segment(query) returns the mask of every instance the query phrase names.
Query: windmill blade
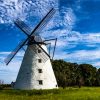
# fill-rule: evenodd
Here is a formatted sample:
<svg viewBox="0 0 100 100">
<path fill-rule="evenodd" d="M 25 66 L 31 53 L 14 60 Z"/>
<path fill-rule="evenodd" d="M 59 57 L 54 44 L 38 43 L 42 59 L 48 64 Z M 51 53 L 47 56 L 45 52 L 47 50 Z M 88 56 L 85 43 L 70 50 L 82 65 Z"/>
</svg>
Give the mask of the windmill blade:
<svg viewBox="0 0 100 100">
<path fill-rule="evenodd" d="M 17 27 L 19 27 L 27 36 L 31 35 L 30 36 L 34 34 L 36 34 L 40 32 L 41 32 L 41 31 L 43 28 L 43 26 L 44 28 L 53 16 L 56 10 L 53 8 L 52 8 L 40 22 L 34 29 L 32 32 L 32 29 L 28 26 L 20 19 L 19 18 L 15 21 L 14 22 Z"/>
<path fill-rule="evenodd" d="M 28 38 L 26 40 L 22 40 L 18 45 L 7 57 L 4 61 L 6 64 L 7 66 L 10 62 L 14 57 L 17 53 L 23 46 L 26 42 L 27 42 Z"/>
<path fill-rule="evenodd" d="M 56 9 L 52 10 L 53 11 L 49 13 L 49 14 L 42 23 L 36 31 L 35 34 L 39 33 L 45 28 L 43 27 L 47 27 L 46 26 L 51 19 L 55 13 L 56 11 L 54 10 Z"/>
<path fill-rule="evenodd" d="M 22 20 L 18 18 L 15 22 L 14 20 L 15 25 L 19 28 L 28 36 L 31 34 L 32 30 L 29 26 L 25 24 Z"/>
<path fill-rule="evenodd" d="M 35 28 L 31 33 L 30 36 L 34 35 L 36 33 L 42 31 L 40 30 L 44 28 L 43 27 L 47 25 L 47 21 L 48 23 L 53 16 L 55 12 L 55 9 L 53 7 L 46 15 Z M 37 45 L 50 59 L 50 55 L 38 44 Z"/>
<path fill-rule="evenodd" d="M 46 14 L 46 15 L 40 22 L 34 29 L 31 33 L 30 36 L 33 35 L 34 35 L 35 32 L 35 34 L 39 32 L 43 29 L 43 27 L 47 25 L 47 24 L 53 16 L 56 10 L 53 8 Z"/>
</svg>

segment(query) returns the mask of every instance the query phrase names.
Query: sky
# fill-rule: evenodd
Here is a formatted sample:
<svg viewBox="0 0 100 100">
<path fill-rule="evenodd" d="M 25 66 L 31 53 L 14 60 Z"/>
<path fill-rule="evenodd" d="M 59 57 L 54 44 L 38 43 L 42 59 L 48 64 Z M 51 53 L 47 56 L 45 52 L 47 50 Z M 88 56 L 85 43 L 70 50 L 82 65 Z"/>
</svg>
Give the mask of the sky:
<svg viewBox="0 0 100 100">
<path fill-rule="evenodd" d="M 62 59 L 68 62 L 76 63 L 80 64 L 85 63 L 91 64 L 95 67 L 100 68 L 100 24 L 100 10 L 99 12 L 100 6 L 100 0 L 0 0 L 0 80 L 4 80 L 5 83 L 11 83 L 11 82 L 16 80 L 17 75 L 25 52 L 22 50 L 20 50 L 8 66 L 5 65 L 4 60 L 11 51 L 17 46 L 20 41 L 26 38 L 26 35 L 19 29 L 15 26 L 13 22 L 16 18 L 20 18 L 32 28 L 34 28 L 38 23 L 50 9 L 50 8 L 54 7 L 56 9 L 56 13 L 47 25 L 39 34 L 45 39 L 54 38 L 58 38 L 56 50 L 55 54 L 54 59 Z"/>
</svg>

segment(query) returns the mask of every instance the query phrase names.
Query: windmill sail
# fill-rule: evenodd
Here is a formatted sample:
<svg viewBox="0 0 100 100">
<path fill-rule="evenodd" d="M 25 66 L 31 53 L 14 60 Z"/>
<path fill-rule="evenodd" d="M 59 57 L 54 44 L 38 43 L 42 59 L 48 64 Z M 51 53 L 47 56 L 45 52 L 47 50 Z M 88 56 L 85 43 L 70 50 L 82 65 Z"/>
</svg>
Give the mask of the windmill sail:
<svg viewBox="0 0 100 100">
<path fill-rule="evenodd" d="M 53 7 L 47 14 L 40 22 L 33 30 L 32 32 L 32 29 L 28 26 L 20 19 L 18 19 L 14 22 L 16 26 L 20 28 L 26 35 L 31 35 L 29 36 L 37 34 L 42 31 L 43 27 L 45 27 L 50 20 L 53 16 L 55 12 L 55 10 Z"/>
<path fill-rule="evenodd" d="M 10 62 L 14 57 L 17 53 L 22 47 L 26 42 L 26 40 L 22 40 L 18 45 L 7 57 L 4 61 L 6 64 L 7 66 Z"/>
<path fill-rule="evenodd" d="M 41 21 L 38 25 L 37 24 L 38 28 L 36 30 L 34 29 L 35 30 L 35 34 L 37 34 L 41 32 L 47 24 L 50 21 L 54 14 L 55 14 L 55 9 L 52 8 L 47 15 Z M 39 26 L 38 25 L 39 25 Z"/>
<path fill-rule="evenodd" d="M 21 29 L 26 35 L 30 35 L 32 30 L 29 26 L 24 23 L 21 19 L 17 19 L 14 23 L 15 23 L 15 25 Z"/>
<path fill-rule="evenodd" d="M 55 9 L 53 7 L 47 14 L 40 22 L 34 29 L 30 35 L 33 35 L 38 33 L 41 32 L 41 31 L 47 24 L 53 16 L 55 12 Z"/>
</svg>

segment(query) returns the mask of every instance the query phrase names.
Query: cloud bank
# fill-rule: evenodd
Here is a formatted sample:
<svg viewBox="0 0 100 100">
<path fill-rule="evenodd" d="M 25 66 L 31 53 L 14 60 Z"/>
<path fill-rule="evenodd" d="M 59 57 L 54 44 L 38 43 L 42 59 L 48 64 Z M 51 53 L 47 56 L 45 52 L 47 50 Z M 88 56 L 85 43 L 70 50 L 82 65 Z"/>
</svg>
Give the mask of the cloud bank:
<svg viewBox="0 0 100 100">
<path fill-rule="evenodd" d="M 39 16 L 41 17 L 42 16 L 49 10 L 47 9 L 51 9 L 50 8 L 55 6 L 56 7 L 58 3 L 57 4 L 57 0 L 0 0 L 0 23 L 11 23 L 15 18 L 19 17 L 23 19 L 24 20 L 29 17 L 36 16 L 36 17 Z"/>
</svg>

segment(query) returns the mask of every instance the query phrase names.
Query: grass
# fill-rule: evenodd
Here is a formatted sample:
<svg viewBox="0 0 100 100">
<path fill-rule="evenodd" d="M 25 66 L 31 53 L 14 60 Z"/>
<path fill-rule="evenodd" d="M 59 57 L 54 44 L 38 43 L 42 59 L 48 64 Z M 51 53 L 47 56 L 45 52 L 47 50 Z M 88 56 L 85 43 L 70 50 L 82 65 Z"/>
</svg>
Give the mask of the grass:
<svg viewBox="0 0 100 100">
<path fill-rule="evenodd" d="M 69 87 L 65 89 L 61 89 L 45 90 L 10 90 L 12 89 L 4 90 L 0 90 L 0 100 L 41 100 L 39 99 L 44 100 L 100 100 L 100 87 L 89 87 L 75 88 Z"/>
</svg>

